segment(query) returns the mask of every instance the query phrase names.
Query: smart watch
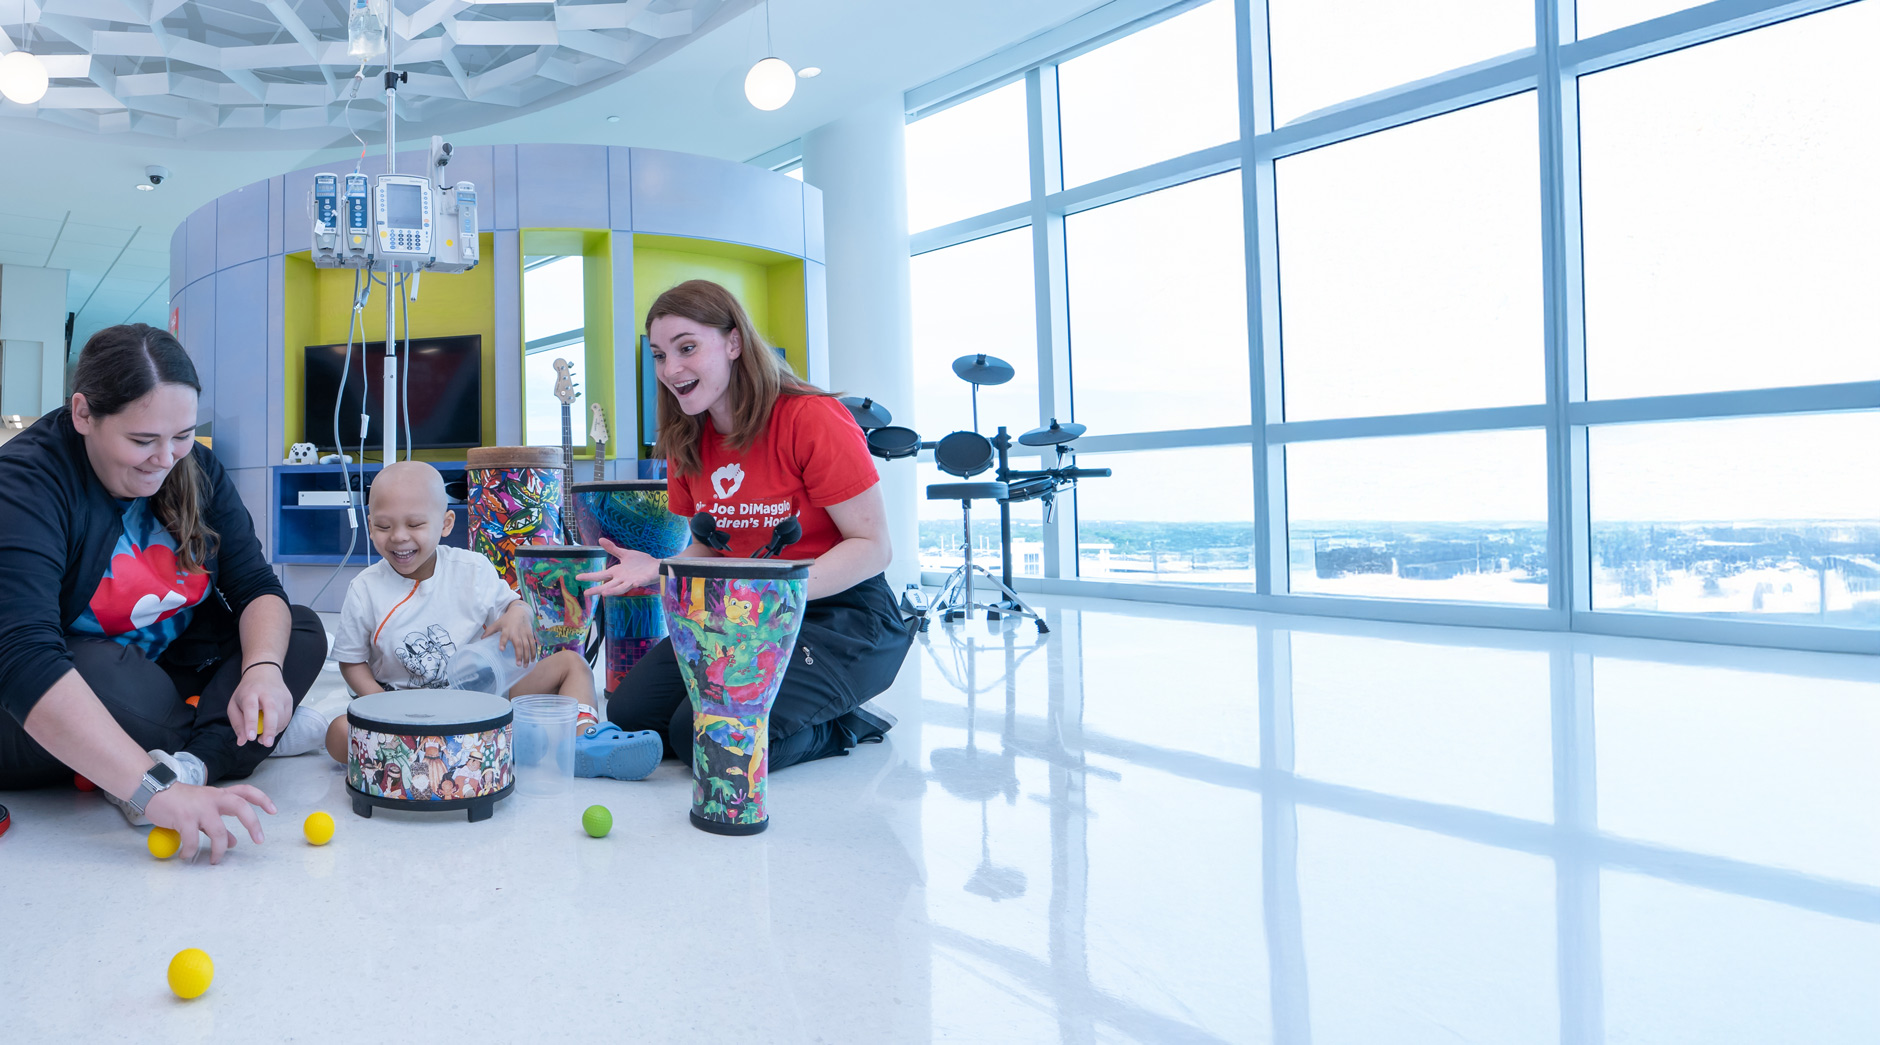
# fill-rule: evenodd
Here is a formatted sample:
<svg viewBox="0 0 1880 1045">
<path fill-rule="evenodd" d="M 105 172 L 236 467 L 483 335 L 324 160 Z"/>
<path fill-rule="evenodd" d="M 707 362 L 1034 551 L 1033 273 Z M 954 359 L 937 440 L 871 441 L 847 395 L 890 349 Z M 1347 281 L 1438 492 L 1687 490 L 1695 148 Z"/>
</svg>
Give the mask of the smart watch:
<svg viewBox="0 0 1880 1045">
<path fill-rule="evenodd" d="M 148 803 L 159 793 L 171 787 L 178 780 L 175 771 L 165 763 L 159 762 L 144 774 L 136 791 L 126 801 L 139 816 L 144 815 Z"/>
</svg>

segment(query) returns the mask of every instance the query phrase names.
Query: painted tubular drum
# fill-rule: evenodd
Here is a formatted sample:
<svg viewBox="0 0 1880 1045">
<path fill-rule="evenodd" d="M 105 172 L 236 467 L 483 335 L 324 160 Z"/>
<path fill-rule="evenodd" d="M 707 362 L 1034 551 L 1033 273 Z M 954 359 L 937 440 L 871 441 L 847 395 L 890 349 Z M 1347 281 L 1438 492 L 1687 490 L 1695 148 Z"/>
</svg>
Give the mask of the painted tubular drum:
<svg viewBox="0 0 1880 1045">
<path fill-rule="evenodd" d="M 665 480 L 624 480 L 577 483 L 573 487 L 577 529 L 581 543 L 594 546 L 604 538 L 622 547 L 662 559 L 674 557 L 690 542 L 687 521 L 671 512 Z M 603 599 L 607 696 L 611 700 L 630 669 L 668 633 L 657 585 L 633 589 L 625 594 Z"/>
<path fill-rule="evenodd" d="M 767 827 L 768 716 L 795 647 L 807 600 L 807 560 L 667 559 L 661 565 L 662 594 L 674 652 L 692 704 L 694 728 L 693 769 L 694 785 L 690 822 L 699 829 L 718 834 L 754 834 Z"/>
<path fill-rule="evenodd" d="M 370 694 L 354 699 L 347 709 L 348 733 L 347 781 L 356 815 L 370 818 L 374 806 L 419 811 L 467 811 L 470 822 L 490 818 L 495 802 L 511 794 L 514 785 L 512 711 L 508 700 L 489 694 L 452 690 L 406 690 Z"/>
<path fill-rule="evenodd" d="M 521 590 L 513 561 L 516 547 L 558 543 L 562 538 L 561 508 L 563 475 L 560 449 L 551 447 L 483 447 L 466 451 L 470 548 L 488 557 L 512 589 Z"/>
<path fill-rule="evenodd" d="M 515 562 L 523 593 L 534 616 L 535 630 L 543 657 L 560 650 L 583 652 L 598 610 L 600 598 L 596 582 L 577 580 L 578 574 L 598 572 L 606 567 L 609 558 L 601 547 L 550 545 L 519 546 L 515 551 Z"/>
</svg>

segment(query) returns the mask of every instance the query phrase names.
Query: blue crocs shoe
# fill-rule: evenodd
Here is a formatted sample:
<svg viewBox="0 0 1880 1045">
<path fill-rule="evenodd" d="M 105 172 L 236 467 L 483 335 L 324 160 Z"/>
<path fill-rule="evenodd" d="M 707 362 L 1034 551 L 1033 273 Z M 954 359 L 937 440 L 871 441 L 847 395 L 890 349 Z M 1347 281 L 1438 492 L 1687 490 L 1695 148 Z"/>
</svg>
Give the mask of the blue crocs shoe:
<svg viewBox="0 0 1880 1045">
<path fill-rule="evenodd" d="M 663 739 L 657 731 L 625 732 L 612 723 L 605 723 L 576 738 L 576 753 L 575 775 L 586 778 L 605 777 L 621 780 L 642 780 L 657 767 L 663 755 Z"/>
</svg>

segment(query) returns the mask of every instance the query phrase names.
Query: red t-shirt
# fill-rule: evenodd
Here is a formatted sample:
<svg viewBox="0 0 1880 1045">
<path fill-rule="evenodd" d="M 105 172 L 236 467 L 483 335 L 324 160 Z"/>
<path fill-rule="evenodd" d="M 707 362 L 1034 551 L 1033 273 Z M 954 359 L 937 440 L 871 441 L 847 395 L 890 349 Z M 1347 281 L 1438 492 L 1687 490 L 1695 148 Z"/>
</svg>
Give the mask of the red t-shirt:
<svg viewBox="0 0 1880 1045">
<path fill-rule="evenodd" d="M 878 474 L 868 451 L 865 437 L 845 405 L 828 396 L 780 395 L 767 426 L 748 449 L 738 453 L 706 419 L 700 445 L 701 475 L 668 475 L 670 510 L 685 517 L 708 510 L 729 542 L 728 556 L 749 558 L 768 544 L 774 524 L 791 514 L 798 515 L 803 538 L 782 550 L 780 558 L 805 560 L 820 557 L 843 538 L 825 509 L 857 496 L 878 482 Z"/>
</svg>

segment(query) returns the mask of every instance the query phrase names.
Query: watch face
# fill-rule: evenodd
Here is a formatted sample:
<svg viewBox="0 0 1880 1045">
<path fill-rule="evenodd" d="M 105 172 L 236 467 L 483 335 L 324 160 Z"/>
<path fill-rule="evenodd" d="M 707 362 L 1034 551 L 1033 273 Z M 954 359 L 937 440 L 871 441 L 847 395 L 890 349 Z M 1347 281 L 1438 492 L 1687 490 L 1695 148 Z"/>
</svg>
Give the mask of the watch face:
<svg viewBox="0 0 1880 1045">
<path fill-rule="evenodd" d="M 163 762 L 159 762 L 146 772 L 146 776 L 156 781 L 160 788 L 172 785 L 177 779 L 175 771 Z"/>
</svg>

